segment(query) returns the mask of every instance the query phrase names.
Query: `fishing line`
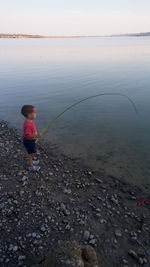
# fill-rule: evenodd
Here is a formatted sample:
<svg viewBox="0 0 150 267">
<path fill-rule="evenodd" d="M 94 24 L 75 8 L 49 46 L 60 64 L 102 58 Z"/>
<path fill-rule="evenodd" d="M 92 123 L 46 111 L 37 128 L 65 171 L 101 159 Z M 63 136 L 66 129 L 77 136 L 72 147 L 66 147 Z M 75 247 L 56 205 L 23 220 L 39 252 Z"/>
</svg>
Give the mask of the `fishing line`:
<svg viewBox="0 0 150 267">
<path fill-rule="evenodd" d="M 54 118 L 52 121 L 48 122 L 44 128 L 42 129 L 41 134 L 43 136 L 52 124 L 66 112 L 74 107 L 79 104 L 90 99 L 102 96 L 106 96 L 111 95 L 125 97 L 131 104 L 136 114 L 138 114 L 138 111 L 135 104 L 131 98 L 126 95 L 117 93 L 102 93 L 104 94 L 99 94 L 82 99 L 69 106 L 60 113 L 55 117 Z M 36 141 L 37 142 L 39 139 L 36 140 Z"/>
</svg>

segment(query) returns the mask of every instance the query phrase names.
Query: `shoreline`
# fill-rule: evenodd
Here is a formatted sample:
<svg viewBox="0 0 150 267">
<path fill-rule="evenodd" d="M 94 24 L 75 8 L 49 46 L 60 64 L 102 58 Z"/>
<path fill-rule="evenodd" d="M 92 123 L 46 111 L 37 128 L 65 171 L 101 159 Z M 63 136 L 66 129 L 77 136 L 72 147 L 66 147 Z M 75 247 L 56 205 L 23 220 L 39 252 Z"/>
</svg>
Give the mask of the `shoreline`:
<svg viewBox="0 0 150 267">
<path fill-rule="evenodd" d="M 97 37 L 101 38 L 106 37 L 106 38 L 116 37 L 150 37 L 150 32 L 143 32 L 141 33 L 130 33 L 120 34 L 102 35 L 53 35 L 49 36 L 51 35 L 44 36 L 46 35 L 42 35 L 34 34 L 36 35 L 26 34 L 10 34 L 0 33 L 0 39 L 30 39 L 35 38 L 41 39 L 41 38 L 45 39 L 52 38 L 90 38 L 97 38 Z"/>
<path fill-rule="evenodd" d="M 107 176 L 103 173 L 93 171 L 88 167 L 83 165 L 80 160 L 71 158 L 52 150 L 51 145 L 43 141 L 38 144 L 39 151 L 37 156 L 40 160 L 41 166 L 41 170 L 36 173 L 28 173 L 26 166 L 26 155 L 22 143 L 22 139 L 18 132 L 7 123 L 3 121 L 0 124 L 0 160 L 1 164 L 0 169 L 0 180 L 1 200 L 0 205 L 1 213 L 0 217 L 1 245 L 1 266 L 30 266 L 41 263 L 51 248 L 56 245 L 59 240 L 66 241 L 75 241 L 82 245 L 90 245 L 95 249 L 100 266 L 106 267 L 149 266 L 150 260 L 150 196 L 136 186 L 121 181 L 111 176 Z M 139 201 L 143 199 L 149 201 L 142 206 L 138 206 Z"/>
</svg>

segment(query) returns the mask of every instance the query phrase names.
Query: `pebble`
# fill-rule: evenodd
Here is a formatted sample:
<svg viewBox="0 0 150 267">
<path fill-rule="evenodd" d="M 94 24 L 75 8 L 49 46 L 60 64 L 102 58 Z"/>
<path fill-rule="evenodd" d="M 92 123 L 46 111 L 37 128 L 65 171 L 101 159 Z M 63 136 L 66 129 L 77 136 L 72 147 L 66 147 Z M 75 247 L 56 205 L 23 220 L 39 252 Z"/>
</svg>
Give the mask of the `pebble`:
<svg viewBox="0 0 150 267">
<path fill-rule="evenodd" d="M 149 248 L 146 252 L 148 256 L 149 255 L 150 257 L 150 250 Z"/>
<path fill-rule="evenodd" d="M 122 234 L 120 230 L 118 229 L 116 230 L 115 231 L 115 236 L 118 237 L 122 237 Z"/>
<path fill-rule="evenodd" d="M 71 189 L 69 189 L 65 188 L 64 191 L 65 194 L 71 194 Z"/>
<path fill-rule="evenodd" d="M 129 255 L 136 259 L 138 258 L 137 253 L 135 251 L 131 250 L 129 250 L 128 253 Z"/>
<path fill-rule="evenodd" d="M 18 257 L 18 261 L 25 260 L 26 256 L 24 255 L 19 255 Z"/>
<path fill-rule="evenodd" d="M 125 265 L 126 264 L 129 262 L 127 260 L 123 258 L 122 261 Z"/>
<path fill-rule="evenodd" d="M 34 237 L 35 239 L 37 235 L 34 231 L 32 234 L 33 239 Z"/>
<path fill-rule="evenodd" d="M 96 181 L 101 184 L 102 183 L 104 182 L 100 179 L 99 178 L 95 178 Z"/>
<path fill-rule="evenodd" d="M 100 219 L 100 223 L 103 224 L 103 223 L 107 223 L 108 222 L 104 219 Z"/>
<path fill-rule="evenodd" d="M 141 265 L 143 265 L 144 261 L 143 262 L 143 258 L 140 257 L 138 260 Z"/>
<path fill-rule="evenodd" d="M 27 177 L 25 176 L 22 177 L 22 182 L 26 181 L 27 179 Z"/>
<path fill-rule="evenodd" d="M 94 245 L 96 244 L 96 239 L 91 239 L 89 242 L 89 244 Z"/>
<path fill-rule="evenodd" d="M 66 207 L 64 203 L 60 203 L 62 204 L 60 206 L 61 210 L 66 210 Z"/>
<path fill-rule="evenodd" d="M 118 202 L 118 198 L 117 200 L 113 195 L 111 199 L 112 201 L 112 202 L 116 204 L 117 206 Z"/>
<path fill-rule="evenodd" d="M 20 192 L 20 193 L 21 198 L 24 194 L 24 191 L 22 189 Z"/>
<path fill-rule="evenodd" d="M 90 236 L 90 232 L 86 230 L 84 232 L 84 239 L 87 240 L 88 240 Z"/>
<path fill-rule="evenodd" d="M 18 250 L 18 246 L 14 246 L 13 248 L 13 252 L 16 252 Z"/>
<path fill-rule="evenodd" d="M 47 231 L 45 230 L 47 229 L 43 226 L 39 229 L 43 232 Z"/>
<path fill-rule="evenodd" d="M 101 214 L 100 213 L 96 213 L 97 218 L 98 217 L 101 217 Z"/>
</svg>

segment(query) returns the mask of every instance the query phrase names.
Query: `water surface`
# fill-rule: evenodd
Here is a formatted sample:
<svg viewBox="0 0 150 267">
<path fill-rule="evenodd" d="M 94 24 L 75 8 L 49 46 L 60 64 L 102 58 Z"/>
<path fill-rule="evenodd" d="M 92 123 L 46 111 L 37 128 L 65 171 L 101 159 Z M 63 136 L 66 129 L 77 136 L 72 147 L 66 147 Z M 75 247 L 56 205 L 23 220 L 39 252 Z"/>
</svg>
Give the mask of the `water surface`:
<svg viewBox="0 0 150 267">
<path fill-rule="evenodd" d="M 150 37 L 134 37 L 124 38 L 90 38 L 68 39 L 0 39 L 0 118 L 10 121 L 12 125 L 16 126 L 21 129 L 23 120 L 20 114 L 20 109 L 23 104 L 32 104 L 37 106 L 38 110 L 38 116 L 37 123 L 39 130 L 50 120 L 67 106 L 85 97 L 96 94 L 113 92 L 125 94 L 132 98 L 136 104 L 140 115 L 136 115 L 130 103 L 125 99 L 118 96 L 107 96 L 87 101 L 71 110 L 58 120 L 49 131 L 45 137 L 58 147 L 58 149 L 68 155 L 81 158 L 82 161 L 95 169 L 103 171 L 120 179 L 139 185 L 150 192 L 150 124 L 149 120 L 150 114 Z"/>
</svg>

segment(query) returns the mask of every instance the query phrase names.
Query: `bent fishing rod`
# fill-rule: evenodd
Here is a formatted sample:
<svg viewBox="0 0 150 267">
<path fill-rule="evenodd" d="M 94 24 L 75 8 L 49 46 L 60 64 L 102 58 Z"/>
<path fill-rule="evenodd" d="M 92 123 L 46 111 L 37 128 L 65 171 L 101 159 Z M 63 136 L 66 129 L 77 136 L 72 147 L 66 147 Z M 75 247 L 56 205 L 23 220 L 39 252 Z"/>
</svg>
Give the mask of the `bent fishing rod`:
<svg viewBox="0 0 150 267">
<path fill-rule="evenodd" d="M 130 103 L 132 106 L 136 114 L 138 114 L 138 111 L 136 106 L 132 99 L 126 95 L 117 93 L 101 93 L 103 94 L 99 94 L 87 97 L 87 98 L 82 99 L 79 101 L 78 101 L 71 105 L 66 108 L 49 122 L 46 125 L 42 130 L 41 132 L 41 136 L 43 136 L 47 131 L 52 124 L 65 113 L 69 110 L 81 103 L 90 99 L 103 96 L 120 96 L 126 98 Z M 36 140 L 36 141 L 37 142 L 39 139 Z"/>
</svg>

